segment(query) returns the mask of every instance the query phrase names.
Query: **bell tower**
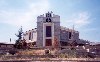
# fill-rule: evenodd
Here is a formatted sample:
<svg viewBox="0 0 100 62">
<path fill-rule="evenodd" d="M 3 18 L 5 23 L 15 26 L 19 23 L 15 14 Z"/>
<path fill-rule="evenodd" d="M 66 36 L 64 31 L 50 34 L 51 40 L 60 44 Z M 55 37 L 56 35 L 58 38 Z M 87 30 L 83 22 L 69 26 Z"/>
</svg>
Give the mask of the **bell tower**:
<svg viewBox="0 0 100 62">
<path fill-rule="evenodd" d="M 55 36 L 56 37 L 59 43 L 60 41 L 60 16 L 52 14 L 52 11 L 51 13 L 49 12 L 44 15 L 41 15 L 37 17 L 37 40 L 36 45 L 41 47 L 41 46 L 45 47 L 46 46 L 52 46 L 54 41 Z"/>
<path fill-rule="evenodd" d="M 54 36 L 53 38 L 54 34 L 54 23 L 52 21 L 52 13 L 48 13 L 50 12 L 46 13 L 45 22 L 43 24 L 43 46 L 52 46 L 53 40 L 54 42 Z"/>
</svg>

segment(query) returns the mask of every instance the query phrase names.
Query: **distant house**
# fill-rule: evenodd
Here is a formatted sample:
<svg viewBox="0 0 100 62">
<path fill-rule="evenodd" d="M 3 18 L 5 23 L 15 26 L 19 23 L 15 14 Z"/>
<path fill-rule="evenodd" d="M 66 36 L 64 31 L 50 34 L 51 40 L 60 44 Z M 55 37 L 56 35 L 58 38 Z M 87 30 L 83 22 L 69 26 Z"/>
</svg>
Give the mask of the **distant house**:
<svg viewBox="0 0 100 62">
<path fill-rule="evenodd" d="M 14 44 L 10 44 L 0 43 L 0 50 L 4 50 L 13 49 L 14 48 Z"/>
</svg>

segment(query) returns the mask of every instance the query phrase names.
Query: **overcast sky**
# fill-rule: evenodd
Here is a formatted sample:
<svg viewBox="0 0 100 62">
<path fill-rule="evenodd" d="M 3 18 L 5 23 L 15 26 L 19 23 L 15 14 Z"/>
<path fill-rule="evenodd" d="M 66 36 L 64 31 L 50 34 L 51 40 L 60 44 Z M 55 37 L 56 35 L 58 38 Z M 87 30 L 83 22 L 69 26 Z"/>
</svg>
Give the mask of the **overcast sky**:
<svg viewBox="0 0 100 62">
<path fill-rule="evenodd" d="M 38 16 L 42 14 L 45 14 L 46 12 L 51 11 L 55 14 L 60 15 L 61 26 L 67 27 L 68 28 L 72 28 L 73 25 L 75 25 L 75 30 L 78 30 L 80 33 L 80 38 L 85 40 L 89 40 L 93 42 L 99 42 L 100 40 L 100 20 L 99 22 L 100 18 L 100 0 L 0 0 L 0 42 L 3 42 L 10 43 L 9 39 L 12 38 L 12 42 L 11 43 L 14 43 L 17 38 L 15 35 L 20 27 L 21 26 L 23 26 L 23 30 L 24 32 L 28 30 L 30 30 L 34 28 L 36 28 L 37 15 Z"/>
</svg>

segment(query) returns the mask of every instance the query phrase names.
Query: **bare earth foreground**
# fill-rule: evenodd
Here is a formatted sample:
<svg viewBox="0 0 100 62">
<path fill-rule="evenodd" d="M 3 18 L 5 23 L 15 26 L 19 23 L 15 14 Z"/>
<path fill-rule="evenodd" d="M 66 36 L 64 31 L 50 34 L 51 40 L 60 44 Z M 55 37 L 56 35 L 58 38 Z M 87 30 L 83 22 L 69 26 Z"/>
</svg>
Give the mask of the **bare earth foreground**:
<svg viewBox="0 0 100 62">
<path fill-rule="evenodd" d="M 19 54 L 16 54 L 16 55 L 2 55 L 2 56 L 0 56 L 0 62 L 100 62 L 100 58 L 83 58 L 81 57 L 81 58 L 73 58 L 71 57 L 70 59 L 69 57 L 64 57 L 62 55 L 51 55 L 51 54 L 44 54 L 44 55 L 43 54 L 40 54 L 40 55 L 36 55 L 36 53 L 35 52 L 38 52 L 38 51 L 40 52 L 39 50 L 34 52 L 35 53 L 35 55 L 32 55 L 33 54 L 33 51 L 27 50 L 27 51 L 21 51 L 21 52 L 18 52 Z M 22 53 L 21 53 L 22 52 Z M 26 52 L 27 52 L 27 53 Z M 41 53 L 42 53 L 42 52 Z M 64 54 L 63 54 L 64 55 Z M 80 56 L 80 55 L 79 56 Z"/>
<path fill-rule="evenodd" d="M 89 58 L 91 59 L 87 58 L 47 58 L 49 59 L 45 58 L 41 58 L 41 59 L 38 60 L 37 58 L 37 60 L 33 59 L 34 60 L 29 59 L 25 59 L 17 60 L 0 60 L 0 62 L 100 62 L 100 58 L 93 58 L 95 59 Z"/>
</svg>

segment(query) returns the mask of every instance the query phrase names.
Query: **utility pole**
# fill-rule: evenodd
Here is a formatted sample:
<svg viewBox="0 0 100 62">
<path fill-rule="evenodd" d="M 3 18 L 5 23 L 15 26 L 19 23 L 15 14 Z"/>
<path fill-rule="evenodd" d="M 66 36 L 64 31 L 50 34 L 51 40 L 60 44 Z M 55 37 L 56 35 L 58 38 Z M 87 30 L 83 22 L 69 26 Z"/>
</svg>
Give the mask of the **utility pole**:
<svg viewBox="0 0 100 62">
<path fill-rule="evenodd" d="M 10 41 L 11 43 L 11 39 L 10 37 Z"/>
</svg>

